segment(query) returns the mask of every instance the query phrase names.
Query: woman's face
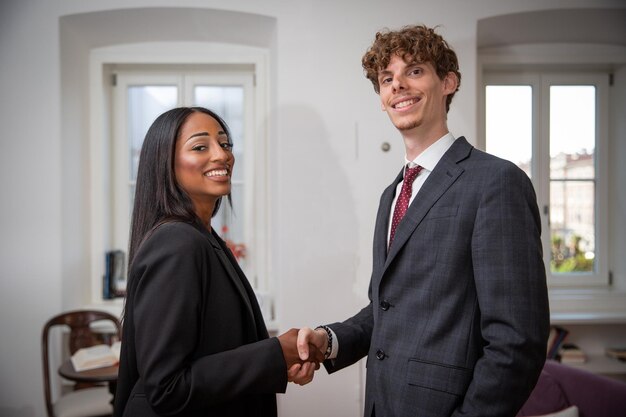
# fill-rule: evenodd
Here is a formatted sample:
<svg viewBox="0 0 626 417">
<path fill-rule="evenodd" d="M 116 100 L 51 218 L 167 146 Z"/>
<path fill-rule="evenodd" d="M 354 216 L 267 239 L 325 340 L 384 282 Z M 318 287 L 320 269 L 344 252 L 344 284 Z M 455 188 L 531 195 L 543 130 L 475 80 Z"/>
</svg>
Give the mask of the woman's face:
<svg viewBox="0 0 626 417">
<path fill-rule="evenodd" d="M 176 143 L 174 167 L 177 181 L 181 188 L 185 190 L 192 200 L 196 213 L 202 220 L 209 221 L 211 217 L 216 201 L 221 197 L 231 193 L 231 177 L 234 164 L 234 157 L 232 153 L 232 145 L 224 130 L 218 121 L 207 114 L 200 112 L 195 112 L 188 116 L 181 127 L 179 136 Z"/>
</svg>

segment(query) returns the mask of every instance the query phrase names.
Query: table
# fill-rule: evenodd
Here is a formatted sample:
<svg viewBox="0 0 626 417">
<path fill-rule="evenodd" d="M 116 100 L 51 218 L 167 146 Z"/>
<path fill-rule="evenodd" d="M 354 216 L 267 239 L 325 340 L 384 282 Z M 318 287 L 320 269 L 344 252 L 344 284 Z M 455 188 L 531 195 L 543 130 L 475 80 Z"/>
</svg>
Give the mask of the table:
<svg viewBox="0 0 626 417">
<path fill-rule="evenodd" d="M 106 367 L 77 372 L 74 368 L 69 358 L 61 366 L 58 371 L 61 376 L 69 380 L 76 382 L 76 388 L 79 389 L 96 383 L 100 383 L 104 382 L 108 383 L 111 394 L 115 395 L 119 367 L 117 365 Z"/>
</svg>

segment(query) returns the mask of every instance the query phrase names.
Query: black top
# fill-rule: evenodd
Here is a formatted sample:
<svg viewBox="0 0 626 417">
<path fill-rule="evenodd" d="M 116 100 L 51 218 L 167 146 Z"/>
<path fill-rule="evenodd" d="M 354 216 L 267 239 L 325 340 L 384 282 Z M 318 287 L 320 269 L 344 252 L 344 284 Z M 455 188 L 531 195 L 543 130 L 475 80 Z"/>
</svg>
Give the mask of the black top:
<svg viewBox="0 0 626 417">
<path fill-rule="evenodd" d="M 280 344 L 276 338 L 269 338 L 254 292 L 223 240 L 202 227 L 180 222 L 170 222 L 159 226 L 140 247 L 129 272 L 129 285 L 125 308 L 120 367 L 114 415 L 131 417 L 154 416 L 276 416 L 276 393 L 286 391 L 287 371 Z"/>
</svg>

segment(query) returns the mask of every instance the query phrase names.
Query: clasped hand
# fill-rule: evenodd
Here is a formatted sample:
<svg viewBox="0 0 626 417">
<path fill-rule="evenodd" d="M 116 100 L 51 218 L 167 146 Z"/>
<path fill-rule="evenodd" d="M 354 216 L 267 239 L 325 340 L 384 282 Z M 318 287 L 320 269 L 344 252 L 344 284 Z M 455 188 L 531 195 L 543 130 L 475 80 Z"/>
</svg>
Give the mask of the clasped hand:
<svg viewBox="0 0 626 417">
<path fill-rule="evenodd" d="M 326 332 L 312 329 L 306 327 L 301 329 L 297 329 L 293 328 L 278 337 L 286 364 L 288 369 L 288 381 L 301 385 L 307 384 L 313 380 L 314 372 L 320 367 L 320 363 L 324 360 L 324 353 L 328 342 Z"/>
</svg>

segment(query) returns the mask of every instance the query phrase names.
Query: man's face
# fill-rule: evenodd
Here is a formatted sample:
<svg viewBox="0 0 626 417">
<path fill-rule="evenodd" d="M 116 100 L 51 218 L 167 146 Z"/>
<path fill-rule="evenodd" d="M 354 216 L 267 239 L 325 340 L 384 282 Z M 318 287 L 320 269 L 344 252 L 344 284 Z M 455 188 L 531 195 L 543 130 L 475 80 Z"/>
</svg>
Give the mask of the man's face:
<svg viewBox="0 0 626 417">
<path fill-rule="evenodd" d="M 379 72 L 378 77 L 380 96 L 383 111 L 386 111 L 395 127 L 401 131 L 414 131 L 421 134 L 428 134 L 446 125 L 446 97 L 456 90 L 456 78 L 453 73 L 449 73 L 443 80 L 439 79 L 432 64 L 414 61 L 406 63 L 401 56 L 393 55 L 387 67 Z"/>
</svg>

